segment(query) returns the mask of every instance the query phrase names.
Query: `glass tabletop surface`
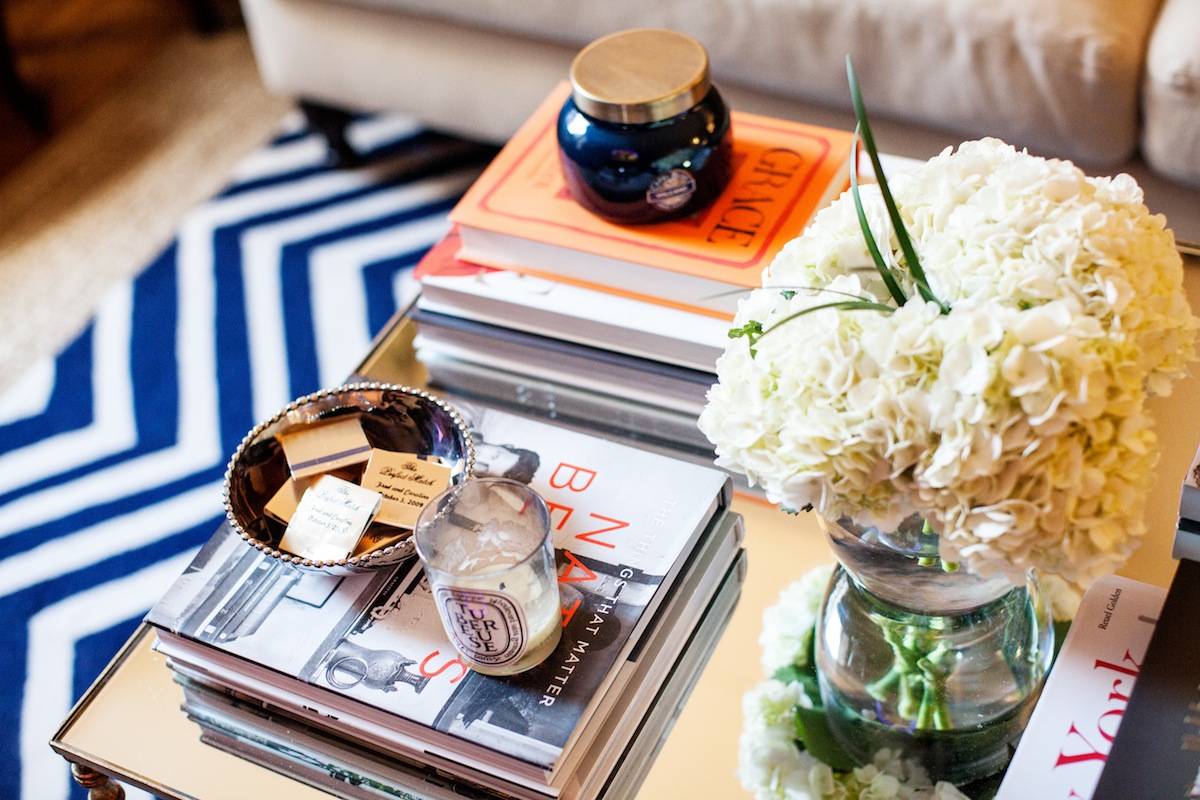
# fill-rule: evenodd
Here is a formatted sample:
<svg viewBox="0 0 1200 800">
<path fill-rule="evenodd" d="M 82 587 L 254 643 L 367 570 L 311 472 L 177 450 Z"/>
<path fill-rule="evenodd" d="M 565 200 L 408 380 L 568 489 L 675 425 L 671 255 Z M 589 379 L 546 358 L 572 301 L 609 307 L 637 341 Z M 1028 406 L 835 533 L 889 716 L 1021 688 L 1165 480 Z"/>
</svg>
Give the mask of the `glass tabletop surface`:
<svg viewBox="0 0 1200 800">
<path fill-rule="evenodd" d="M 172 680 L 163 657 L 152 649 L 153 632 L 143 626 L 79 701 L 50 743 L 61 755 L 164 797 L 230 800 L 254 797 L 317 798 L 329 794 L 203 744 L 198 729 L 181 710 L 182 691 Z M 643 783 L 638 797 L 745 797 L 737 781 L 736 767 L 742 695 L 763 678 L 758 640 L 763 612 L 786 585 L 817 565 L 833 562 L 831 554 L 811 515 L 789 516 L 748 495 L 737 495 L 733 508 L 745 517 L 749 568 L 737 607 Z M 1147 540 L 1122 573 L 1165 586 L 1175 568 L 1169 554 L 1175 529 L 1179 486 L 1200 435 L 1200 382 L 1194 374 L 1179 384 L 1172 396 L 1152 403 L 1152 411 L 1164 436 L 1159 481 L 1149 499 Z M 355 375 L 365 379 L 423 386 L 426 379 L 411 346 L 416 327 L 408 315 L 401 315 L 380 335 Z M 1185 279 L 1193 308 L 1200 308 L 1200 273 L 1194 259 Z M 547 419 L 548 411 L 531 407 L 525 412 Z"/>
</svg>

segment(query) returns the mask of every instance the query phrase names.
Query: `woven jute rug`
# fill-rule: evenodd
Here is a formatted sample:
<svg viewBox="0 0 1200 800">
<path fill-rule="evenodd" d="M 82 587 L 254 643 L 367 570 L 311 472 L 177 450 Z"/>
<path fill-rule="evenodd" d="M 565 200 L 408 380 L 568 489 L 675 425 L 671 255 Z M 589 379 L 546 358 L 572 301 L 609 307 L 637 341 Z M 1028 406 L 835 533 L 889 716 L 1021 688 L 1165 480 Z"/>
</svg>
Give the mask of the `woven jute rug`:
<svg viewBox="0 0 1200 800">
<path fill-rule="evenodd" d="M 39 358 L 59 351 L 89 320 L 99 297 L 110 284 L 139 270 L 167 242 L 183 213 L 224 184 L 234 163 L 270 135 L 290 106 L 287 100 L 270 95 L 260 81 L 245 34 L 239 31 L 206 37 L 180 33 L 153 62 L 78 123 L 56 135 L 52 142 L 0 184 L 0 389 L 10 385 L 23 370 Z"/>
</svg>

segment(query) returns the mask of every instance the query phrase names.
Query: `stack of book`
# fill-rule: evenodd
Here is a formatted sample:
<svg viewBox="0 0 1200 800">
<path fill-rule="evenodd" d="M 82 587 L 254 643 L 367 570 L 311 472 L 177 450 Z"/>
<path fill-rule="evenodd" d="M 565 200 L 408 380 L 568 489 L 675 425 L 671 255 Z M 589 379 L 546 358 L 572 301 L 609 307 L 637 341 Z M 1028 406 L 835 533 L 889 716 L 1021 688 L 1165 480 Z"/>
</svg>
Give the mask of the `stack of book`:
<svg viewBox="0 0 1200 800">
<path fill-rule="evenodd" d="M 745 568 L 741 518 L 729 511 L 730 481 L 721 472 L 481 406 L 455 403 L 471 426 L 478 454 L 477 474 L 501 476 L 531 484 L 550 507 L 563 605 L 563 636 L 546 662 L 516 677 L 490 677 L 466 669 L 447 641 L 419 562 L 342 578 L 298 570 L 249 547 L 229 530 L 219 530 L 148 616 L 185 698 L 185 709 L 208 743 L 344 797 L 585 799 L 633 796 L 738 599 Z"/>
<path fill-rule="evenodd" d="M 801 232 L 813 214 L 845 189 L 853 144 L 849 133 L 734 112 L 734 174 L 724 193 L 707 209 L 689 218 L 645 226 L 618 226 L 594 216 L 571 200 L 559 168 L 554 122 L 568 90 L 564 84 L 551 95 L 507 145 L 452 213 L 455 228 L 419 265 L 418 353 L 435 385 L 513 409 L 533 409 L 568 423 L 704 463 L 712 463 L 712 448 L 695 426 L 740 297 L 760 282 L 761 273 L 781 247 Z"/>
</svg>

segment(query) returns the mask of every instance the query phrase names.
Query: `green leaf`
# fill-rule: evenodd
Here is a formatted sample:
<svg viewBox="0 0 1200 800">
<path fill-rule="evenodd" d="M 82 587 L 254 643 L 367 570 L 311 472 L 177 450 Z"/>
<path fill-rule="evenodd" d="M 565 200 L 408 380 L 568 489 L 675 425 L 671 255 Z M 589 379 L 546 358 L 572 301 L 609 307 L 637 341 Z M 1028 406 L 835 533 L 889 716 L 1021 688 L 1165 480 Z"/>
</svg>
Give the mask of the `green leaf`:
<svg viewBox="0 0 1200 800">
<path fill-rule="evenodd" d="M 869 252 L 876 267 L 889 292 L 898 305 L 904 305 L 907 299 L 902 289 L 885 260 L 876 242 L 867 219 L 861 197 L 857 172 L 857 145 L 860 128 L 856 128 L 853 140 L 850 161 L 850 180 L 851 192 L 861 230 Z"/>
<path fill-rule="evenodd" d="M 727 334 L 729 338 L 733 339 L 745 337 L 748 338 L 763 334 L 763 327 L 761 322 L 752 320 L 740 327 L 731 328 Z"/>
<path fill-rule="evenodd" d="M 731 328 L 726 334 L 730 339 L 745 338 L 748 340 L 748 348 L 751 358 L 756 357 L 757 351 L 755 346 L 757 342 L 763 334 L 763 327 L 761 322 L 752 320 L 740 327 Z"/>
<path fill-rule="evenodd" d="M 801 681 L 804 676 L 804 672 L 802 668 L 794 664 L 790 664 L 776 670 L 773 674 L 772 678 L 783 683 L 788 684 Z"/>
<path fill-rule="evenodd" d="M 797 737 L 814 757 L 838 771 L 849 771 L 858 765 L 838 743 L 831 732 L 825 712 L 820 708 L 809 709 L 798 707 L 795 710 L 795 732 Z"/>
<path fill-rule="evenodd" d="M 882 196 L 901 249 L 904 254 L 906 262 L 921 295 L 927 301 L 937 303 L 944 313 L 948 313 L 949 307 L 938 299 L 932 291 L 890 190 L 874 141 L 860 87 L 849 54 L 846 58 L 847 75 L 854 109 L 860 135 L 875 172 Z M 852 177 L 854 161 L 852 157 Z"/>
</svg>

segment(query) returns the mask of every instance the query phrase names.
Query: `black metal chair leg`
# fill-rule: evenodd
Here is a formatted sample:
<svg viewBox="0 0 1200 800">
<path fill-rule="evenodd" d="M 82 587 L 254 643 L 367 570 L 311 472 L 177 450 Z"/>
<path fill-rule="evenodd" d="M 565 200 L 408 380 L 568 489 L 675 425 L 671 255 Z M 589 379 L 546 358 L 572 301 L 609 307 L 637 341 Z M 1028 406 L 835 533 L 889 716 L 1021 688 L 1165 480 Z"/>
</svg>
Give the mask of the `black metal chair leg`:
<svg viewBox="0 0 1200 800">
<path fill-rule="evenodd" d="M 309 126 L 321 134 L 326 141 L 330 154 L 330 161 L 334 166 L 347 167 L 362 163 L 362 157 L 354 149 L 347 137 L 347 127 L 353 118 L 350 113 L 314 102 L 301 100 L 298 104 Z"/>
</svg>

